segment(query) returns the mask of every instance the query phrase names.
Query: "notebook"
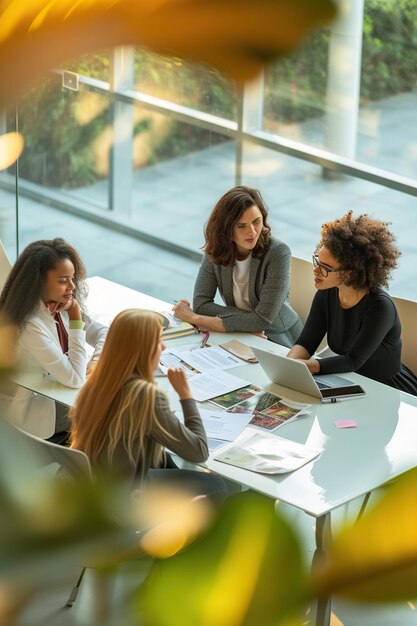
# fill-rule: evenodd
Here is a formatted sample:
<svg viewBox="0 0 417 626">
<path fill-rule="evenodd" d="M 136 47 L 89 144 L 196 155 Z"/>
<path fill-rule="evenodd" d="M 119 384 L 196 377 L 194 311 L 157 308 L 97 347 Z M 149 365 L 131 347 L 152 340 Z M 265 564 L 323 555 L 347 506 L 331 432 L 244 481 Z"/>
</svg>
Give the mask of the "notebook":
<svg viewBox="0 0 417 626">
<path fill-rule="evenodd" d="M 265 350 L 251 346 L 263 369 L 270 380 L 275 383 L 320 399 L 323 402 L 333 402 L 340 398 L 347 398 L 358 397 L 365 394 L 364 389 L 360 386 L 345 378 L 334 374 L 313 376 L 306 365 L 301 361 L 293 359 Z"/>
</svg>

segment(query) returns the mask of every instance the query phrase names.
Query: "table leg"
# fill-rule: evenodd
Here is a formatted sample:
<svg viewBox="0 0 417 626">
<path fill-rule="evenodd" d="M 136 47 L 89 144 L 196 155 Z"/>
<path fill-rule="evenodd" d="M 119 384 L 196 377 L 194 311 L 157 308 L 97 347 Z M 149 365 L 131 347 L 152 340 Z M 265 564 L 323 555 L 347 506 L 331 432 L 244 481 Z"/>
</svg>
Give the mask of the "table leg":
<svg viewBox="0 0 417 626">
<path fill-rule="evenodd" d="M 316 549 L 313 556 L 312 565 L 312 572 L 314 573 L 315 569 L 319 569 L 322 563 L 326 560 L 329 547 L 331 543 L 331 517 L 330 512 L 316 519 L 316 528 L 315 532 L 316 540 Z M 324 596 L 317 599 L 314 606 L 311 606 L 313 622 L 317 626 L 329 626 L 331 613 L 331 596 Z"/>
</svg>

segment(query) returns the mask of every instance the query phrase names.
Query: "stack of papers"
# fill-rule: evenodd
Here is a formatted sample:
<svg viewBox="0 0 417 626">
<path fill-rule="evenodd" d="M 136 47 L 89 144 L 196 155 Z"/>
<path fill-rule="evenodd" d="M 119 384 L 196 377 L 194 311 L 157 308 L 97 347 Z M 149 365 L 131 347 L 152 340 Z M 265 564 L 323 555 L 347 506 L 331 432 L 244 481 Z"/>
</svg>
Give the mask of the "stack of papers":
<svg viewBox="0 0 417 626">
<path fill-rule="evenodd" d="M 228 412 L 235 414 L 251 414 L 251 419 L 250 424 L 264 429 L 270 430 L 275 429 L 301 416 L 309 414 L 308 408 L 312 405 L 295 403 L 276 395 L 266 391 L 254 385 L 251 385 L 211 399 L 212 403 Z"/>
<path fill-rule="evenodd" d="M 194 369 L 200 372 L 206 372 L 219 369 L 224 370 L 242 365 L 242 362 L 235 356 L 225 351 L 218 347 L 208 347 L 201 349 L 199 345 L 193 344 L 191 345 L 175 346 L 169 350 L 169 354 L 174 356 L 186 363 Z"/>
<path fill-rule="evenodd" d="M 194 399 L 198 401 L 203 402 L 221 394 L 227 393 L 250 384 L 246 381 L 222 370 L 218 371 L 212 370 L 211 371 L 191 376 L 188 381 Z"/>
</svg>

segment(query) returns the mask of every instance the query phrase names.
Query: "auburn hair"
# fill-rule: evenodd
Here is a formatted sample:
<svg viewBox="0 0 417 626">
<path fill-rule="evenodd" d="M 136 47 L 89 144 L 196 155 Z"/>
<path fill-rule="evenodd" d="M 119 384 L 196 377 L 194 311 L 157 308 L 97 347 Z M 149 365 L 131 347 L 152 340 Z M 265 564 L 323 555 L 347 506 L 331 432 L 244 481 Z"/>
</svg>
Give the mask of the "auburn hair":
<svg viewBox="0 0 417 626">
<path fill-rule="evenodd" d="M 258 207 L 262 215 L 263 221 L 263 229 L 252 253 L 253 257 L 258 258 L 262 256 L 268 247 L 271 229 L 267 222 L 268 212 L 267 207 L 259 191 L 245 186 L 236 186 L 224 194 L 217 202 L 205 226 L 204 232 L 205 240 L 204 250 L 213 263 L 228 266 L 234 265 L 237 254 L 236 246 L 233 240 L 234 228 L 243 213 L 254 205 Z"/>
</svg>

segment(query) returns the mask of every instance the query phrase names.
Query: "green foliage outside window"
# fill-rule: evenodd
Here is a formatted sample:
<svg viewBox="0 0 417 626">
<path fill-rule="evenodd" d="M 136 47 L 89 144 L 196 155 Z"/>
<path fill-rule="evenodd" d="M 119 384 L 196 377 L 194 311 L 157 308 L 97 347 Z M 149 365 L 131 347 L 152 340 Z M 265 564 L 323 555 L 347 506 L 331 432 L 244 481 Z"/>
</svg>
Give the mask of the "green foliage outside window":
<svg viewBox="0 0 417 626">
<path fill-rule="evenodd" d="M 92 142 L 102 133 L 108 122 L 108 111 L 104 112 L 87 124 L 79 124 L 74 113 L 74 103 L 77 97 L 77 93 L 61 88 L 61 78 L 57 76 L 33 90 L 19 109 L 19 129 L 25 137 L 25 148 L 19 160 L 19 175 L 23 178 L 49 187 L 68 188 L 93 184 L 99 177 L 96 170 L 93 151 L 91 149 Z"/>
<path fill-rule="evenodd" d="M 366 0 L 365 6 L 361 85 L 361 96 L 363 100 L 377 100 L 393 94 L 411 91 L 415 88 L 416 80 L 417 54 L 417 3 L 413 0 Z"/>
<path fill-rule="evenodd" d="M 63 188 L 89 185 L 107 175 L 107 170 L 97 164 L 100 157 L 108 166 L 109 141 L 105 151 L 99 140 L 110 128 L 110 114 L 108 102 L 104 98 L 95 115 L 80 123 L 77 117 L 77 102 L 81 94 L 62 89 L 58 75 L 45 84 L 34 89 L 19 107 L 19 129 L 26 137 L 26 146 L 20 161 L 20 173 L 23 178 L 48 186 Z M 362 59 L 361 98 L 363 102 L 377 100 L 395 94 L 412 91 L 415 87 L 415 69 L 417 65 L 417 3 L 413 0 L 366 0 L 365 7 Z M 282 59 L 267 70 L 265 84 L 264 115 L 268 128 L 273 129 L 274 125 L 303 121 L 321 115 L 325 107 L 329 34 L 328 28 L 316 31 L 305 45 L 289 58 Z M 138 50 L 134 58 L 137 90 L 193 108 L 230 119 L 236 119 L 236 98 L 232 82 L 209 68 L 202 68 L 175 58 L 161 57 Z M 134 122 L 134 135 L 144 137 L 143 156 L 138 167 L 187 154 L 226 140 L 225 136 L 200 129 L 169 118 L 164 119 L 164 131 L 158 134 L 156 118 L 149 113 Z M 68 65 L 67 69 L 105 81 L 109 81 L 109 54 L 104 53 L 86 56 Z M 12 117 L 8 129 L 14 129 L 14 122 Z"/>
</svg>

